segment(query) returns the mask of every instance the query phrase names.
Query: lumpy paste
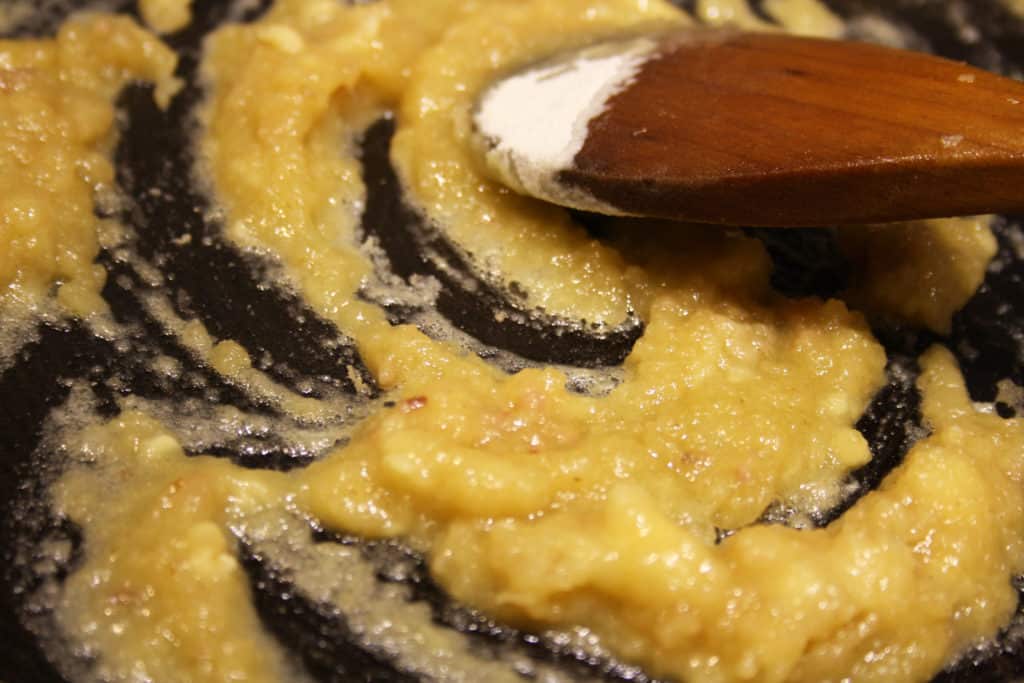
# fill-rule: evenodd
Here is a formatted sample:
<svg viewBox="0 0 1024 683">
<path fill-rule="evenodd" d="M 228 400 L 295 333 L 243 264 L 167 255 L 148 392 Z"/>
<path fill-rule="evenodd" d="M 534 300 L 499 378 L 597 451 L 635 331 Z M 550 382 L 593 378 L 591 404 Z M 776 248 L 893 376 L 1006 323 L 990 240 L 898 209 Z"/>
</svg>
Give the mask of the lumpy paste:
<svg viewBox="0 0 1024 683">
<path fill-rule="evenodd" d="M 952 355 L 937 346 L 921 358 L 923 410 L 929 431 L 881 486 L 826 528 L 802 529 L 758 522 L 778 502 L 800 510 L 824 510 L 839 500 L 847 475 L 872 457 L 855 424 L 885 380 L 886 354 L 860 313 L 839 300 L 785 298 L 771 288 L 771 262 L 759 240 L 719 228 L 612 222 L 598 241 L 561 210 L 512 193 L 488 180 L 469 140 L 473 99 L 494 77 L 545 55 L 619 32 L 689 23 L 691 18 L 661 0 L 387 0 L 349 5 L 328 0 L 279 0 L 255 23 L 224 25 L 207 40 L 201 64 L 207 92 L 195 141 L 199 175 L 223 210 L 226 238 L 278 261 L 281 280 L 354 341 L 383 394 L 340 445 L 306 468 L 281 473 L 243 469 L 219 458 L 186 456 L 172 418 L 147 416 L 144 405 L 65 437 L 71 464 L 52 487 L 53 505 L 83 530 L 84 556 L 63 586 L 55 615 L 64 635 L 92 658 L 99 680 L 289 681 L 305 676 L 260 624 L 236 550 L 236 532 L 255 516 L 304 519 L 335 533 L 402 540 L 423 554 L 435 579 L 454 598 L 504 622 L 536 633 L 586 628 L 608 653 L 662 678 L 699 681 L 926 680 L 964 650 L 994 637 L 1018 605 L 1010 577 L 1024 570 L 1024 430 L 1019 422 L 975 410 Z M 169 97 L 174 54 L 127 19 L 95 15 L 69 21 L 54 40 L 0 43 L 0 207 L 0 307 L 22 305 L 52 290 L 70 313 L 103 310 L 94 201 L 113 180 L 109 150 L 115 92 L 130 77 L 155 80 Z M 356 142 L 369 124 L 389 111 L 397 124 L 391 154 L 408 202 L 495 283 L 515 286 L 526 307 L 607 332 L 635 317 L 646 324 L 613 389 L 598 396 L 570 391 L 564 369 L 536 365 L 510 375 L 457 344 L 390 321 L 382 308 L 359 293 L 380 277 L 371 253 L 360 245 L 359 220 L 365 200 Z M 941 331 L 979 284 L 996 246 L 985 219 L 844 231 L 856 274 L 849 302 Z M 800 32 L 836 35 L 842 23 L 815 2 L 765 2 L 768 13 Z M 214 366 L 255 373 L 242 346 L 227 340 L 206 353 Z M 700 2 L 698 19 L 754 21 L 742 3 Z M 188 20 L 183 3 L 145 3 L 167 28 Z"/>
<path fill-rule="evenodd" d="M 103 224 L 94 214 L 94 199 L 113 192 L 114 168 L 107 155 L 114 118 L 113 98 L 130 79 L 147 79 L 160 83 L 159 98 L 165 103 L 176 87 L 171 75 L 176 62 L 176 55 L 125 17 L 89 16 L 67 22 L 53 41 L 0 42 L 0 183 L 4 188 L 0 202 L 0 310 L 39 306 L 55 286 L 57 301 L 72 313 L 84 316 L 105 307 L 98 293 L 107 273 L 95 263 Z"/>
</svg>

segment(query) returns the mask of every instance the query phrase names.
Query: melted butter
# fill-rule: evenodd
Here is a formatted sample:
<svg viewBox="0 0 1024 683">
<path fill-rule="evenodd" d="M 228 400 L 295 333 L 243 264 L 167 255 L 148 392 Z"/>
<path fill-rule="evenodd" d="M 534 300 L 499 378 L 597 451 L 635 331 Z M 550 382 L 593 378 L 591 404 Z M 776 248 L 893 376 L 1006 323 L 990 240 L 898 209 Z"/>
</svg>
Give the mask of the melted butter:
<svg viewBox="0 0 1024 683">
<path fill-rule="evenodd" d="M 75 461 L 54 488 L 55 506 L 85 530 L 85 561 L 69 578 L 56 614 L 65 633 L 97 660 L 97 673 L 110 679 L 294 681 L 298 675 L 259 623 L 233 545 L 249 519 L 306 517 L 343 533 L 402 538 L 424 552 L 435 576 L 452 595 L 501 619 L 535 630 L 588 628 L 608 651 L 660 675 L 709 680 L 925 679 L 967 646 L 994 635 L 1017 604 L 1008 576 L 1022 571 L 1021 423 L 974 412 L 950 355 L 934 350 L 923 359 L 924 411 L 934 432 L 885 483 L 827 530 L 805 531 L 753 524 L 777 500 L 828 507 L 847 473 L 870 458 L 855 423 L 884 379 L 885 354 L 859 315 L 837 301 L 783 299 L 769 288 L 770 262 L 759 243 L 727 231 L 621 224 L 604 243 L 592 240 L 561 211 L 509 193 L 485 180 L 466 142 L 473 94 L 497 74 L 546 53 L 622 30 L 688 20 L 665 3 L 636 0 L 424 3 L 407 0 L 350 6 L 324 1 L 282 0 L 257 24 L 225 26 L 209 40 L 203 66 L 211 89 L 201 142 L 208 181 L 226 208 L 228 235 L 242 245 L 274 256 L 310 305 L 350 336 L 395 407 L 382 407 L 352 430 L 349 442 L 306 469 L 286 474 L 245 470 L 212 458 L 187 458 L 173 430 L 134 410 L 70 439 Z M 375 115 L 391 107 L 399 111 L 393 156 L 410 198 L 427 218 L 499 281 L 522 283 L 530 304 L 569 318 L 614 325 L 633 309 L 648 323 L 615 388 L 601 398 L 571 394 L 558 368 L 531 368 L 509 376 L 453 343 L 430 338 L 413 326 L 389 326 L 381 310 L 356 295 L 372 277 L 371 259 L 356 244 L 364 192 L 353 140 Z M 990 245 L 980 227 L 944 244 L 958 255 L 956 286 L 929 291 L 922 319 L 939 323 L 980 282 Z M 181 331 L 226 376 L 246 379 L 253 370 L 247 351 L 194 325 Z M 813 34 L 836 29 L 817 5 L 776 1 L 768 11 Z M 927 245 L 907 251 L 943 284 L 944 264 Z M 88 54 L 104 54 L 110 35 L 100 33 Z M 59 279 L 54 267 L 38 278 L 48 286 Z M 43 238 L 57 233 L 52 220 L 37 229 Z M 716 529 L 739 529 L 718 545 Z M 74 122 L 77 108 L 58 117 Z"/>
</svg>

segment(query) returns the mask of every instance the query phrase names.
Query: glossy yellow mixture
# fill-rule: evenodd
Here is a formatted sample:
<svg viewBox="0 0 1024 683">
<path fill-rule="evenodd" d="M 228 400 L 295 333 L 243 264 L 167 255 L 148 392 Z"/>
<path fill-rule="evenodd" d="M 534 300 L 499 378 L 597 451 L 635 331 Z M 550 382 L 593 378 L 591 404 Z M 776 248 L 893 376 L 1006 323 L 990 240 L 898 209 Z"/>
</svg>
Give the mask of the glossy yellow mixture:
<svg viewBox="0 0 1024 683">
<path fill-rule="evenodd" d="M 98 655 L 99 672 L 113 680 L 290 681 L 300 676 L 259 624 L 235 551 L 233 530 L 257 515 L 303 515 L 337 532 L 404 539 L 426 554 L 433 574 L 453 596 L 504 621 L 536 631 L 587 627 L 612 654 L 661 676 L 700 681 L 926 680 L 962 650 L 993 636 L 1017 607 L 1009 577 L 1024 570 L 1024 431 L 1020 422 L 975 411 L 950 354 L 934 349 L 923 358 L 925 413 L 932 431 L 887 481 L 826 530 L 753 525 L 770 505 L 781 500 L 801 510 L 824 509 L 837 500 L 844 477 L 871 457 L 854 425 L 884 380 L 885 354 L 860 314 L 839 301 L 785 299 L 769 287 L 771 263 L 759 242 L 716 228 L 629 224 L 599 243 L 560 210 L 513 194 L 487 180 L 467 141 L 474 94 L 502 71 L 561 48 L 627 29 L 691 21 L 665 2 L 646 0 L 388 0 L 360 6 L 325 0 L 279 0 L 260 22 L 221 28 L 207 43 L 202 70 L 209 87 L 200 140 L 202 172 L 225 211 L 228 238 L 279 259 L 288 280 L 316 310 L 352 338 L 393 408 L 380 404 L 352 430 L 350 442 L 307 468 L 287 474 L 244 470 L 214 458 L 186 458 L 173 429 L 136 410 L 68 438 L 74 465 L 54 487 L 55 506 L 85 529 L 85 562 L 68 580 L 57 615 L 64 632 Z M 353 140 L 387 109 L 397 112 L 392 156 L 412 202 L 498 282 L 520 282 L 530 306 L 611 329 L 635 312 L 648 326 L 625 364 L 621 383 L 602 398 L 571 393 L 558 368 L 531 368 L 509 376 L 451 342 L 432 339 L 414 327 L 389 325 L 381 309 L 355 296 L 376 274 L 358 244 L 357 225 L 364 193 Z M 880 228 L 846 240 L 863 281 L 850 300 L 940 330 L 977 287 L 995 247 L 985 220 L 965 225 L 942 222 L 902 230 Z M 110 128 L 109 99 L 121 81 L 108 80 L 86 90 L 108 117 L 79 134 L 75 107 L 58 110 L 52 122 L 26 113 L 47 135 L 24 135 L 23 169 L 56 164 L 90 218 L 96 181 L 74 175 L 88 158 L 111 177 L 96 145 Z M 19 293 L 84 282 L 78 313 L 99 309 L 96 222 L 81 220 L 80 236 L 62 242 L 82 266 L 67 276 L 55 252 L 0 251 L 0 281 Z M 56 54 L 82 25 L 89 45 L 109 45 L 111 26 L 136 40 L 130 63 L 101 73 L 166 80 L 174 58 L 127 21 L 102 18 L 76 23 L 36 50 Z M 215 342 L 193 323 L 177 333 L 228 377 L 255 372 L 244 349 L 230 340 Z M 767 9 L 795 30 L 834 36 L 839 21 L 816 3 L 778 0 Z M 58 218 L 9 229 L 21 214 L 4 205 L 0 242 L 26 251 L 24 234 L 54 237 Z M 48 211 L 62 210 L 58 185 L 24 181 L 13 172 L 7 179 Z M 879 272 L 934 279 L 927 292 L 893 299 Z M 741 3 L 701 2 L 698 11 L 704 21 L 743 20 Z M 20 42 L 0 44 L 0 85 L 10 72 L 2 56 L 32 49 Z M 38 78 L 59 81 L 62 66 L 47 61 Z M 17 120 L 0 92 L 0 126 Z M 60 145 L 73 145 L 73 157 L 51 160 Z M 718 545 L 715 529 L 739 530 Z"/>
<path fill-rule="evenodd" d="M 94 202 L 112 196 L 114 169 L 107 155 L 114 118 L 113 97 L 133 78 L 158 82 L 158 98 L 165 104 L 177 86 L 171 77 L 177 56 L 125 17 L 90 16 L 68 22 L 53 41 L 0 41 L 0 185 L 5 189 L 0 196 L 0 313 L 18 308 L 38 308 L 55 287 L 57 302 L 66 310 L 82 317 L 106 308 L 98 292 L 106 278 L 105 269 L 94 263 L 104 225 L 94 214 Z"/>
<path fill-rule="evenodd" d="M 139 10 L 143 19 L 148 26 L 161 33 L 171 33 L 184 28 L 188 25 L 191 19 L 191 14 L 190 10 L 191 0 L 139 0 Z"/>
<path fill-rule="evenodd" d="M 952 315 L 980 286 L 987 265 L 997 251 L 996 240 L 991 230 L 989 216 L 913 222 L 893 225 L 848 227 L 840 230 L 840 241 L 854 266 L 855 280 L 846 298 L 854 304 L 879 315 L 905 321 L 946 334 L 950 331 Z"/>
</svg>

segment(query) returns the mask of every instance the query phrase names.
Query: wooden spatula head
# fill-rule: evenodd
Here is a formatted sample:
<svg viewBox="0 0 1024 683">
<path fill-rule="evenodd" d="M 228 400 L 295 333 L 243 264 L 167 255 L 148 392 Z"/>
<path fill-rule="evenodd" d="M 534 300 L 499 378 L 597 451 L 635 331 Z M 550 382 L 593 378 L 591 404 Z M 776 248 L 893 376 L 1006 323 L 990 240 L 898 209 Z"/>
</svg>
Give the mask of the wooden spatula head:
<svg viewBox="0 0 1024 683">
<path fill-rule="evenodd" d="M 629 40 L 602 46 L 597 54 L 633 51 L 611 80 L 574 122 L 577 138 L 557 168 L 529 165 L 537 161 L 510 148 L 483 116 L 502 82 L 483 95 L 476 119 L 492 165 L 513 187 L 548 200 L 588 210 L 735 225 L 796 226 L 857 223 L 1024 210 L 1024 85 L 968 66 L 922 54 L 859 43 L 801 38 L 785 35 L 693 30 Z M 565 77 L 580 69 L 580 52 L 537 67 Z"/>
</svg>

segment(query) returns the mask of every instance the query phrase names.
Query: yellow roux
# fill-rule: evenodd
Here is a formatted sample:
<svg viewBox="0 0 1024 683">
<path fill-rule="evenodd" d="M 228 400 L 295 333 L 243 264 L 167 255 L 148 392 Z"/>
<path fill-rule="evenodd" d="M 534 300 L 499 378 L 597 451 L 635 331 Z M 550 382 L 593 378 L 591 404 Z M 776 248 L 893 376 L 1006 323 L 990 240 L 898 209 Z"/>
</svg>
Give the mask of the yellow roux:
<svg viewBox="0 0 1024 683">
<path fill-rule="evenodd" d="M 191 14 L 190 10 L 191 0 L 140 0 L 139 5 L 140 14 L 147 25 L 160 33 L 171 33 L 184 28 L 188 25 L 191 19 Z"/>
<path fill-rule="evenodd" d="M 67 472 L 54 486 L 55 505 L 85 529 L 85 560 L 67 582 L 57 614 L 64 631 L 98 657 L 101 675 L 110 679 L 286 681 L 297 675 L 257 621 L 229 528 L 252 514 L 299 512 L 332 529 L 376 537 L 403 537 L 427 555 L 433 574 L 453 596 L 508 622 L 536 630 L 588 627 L 612 653 L 659 676 L 704 681 L 924 680 L 962 650 L 993 636 L 1017 606 L 1009 577 L 1024 570 L 1024 433 L 1019 422 L 974 411 L 951 355 L 934 349 L 923 358 L 924 411 L 931 431 L 884 484 L 826 530 L 752 525 L 773 501 L 790 501 L 804 509 L 831 503 L 845 475 L 871 457 L 854 424 L 884 380 L 885 355 L 862 318 L 839 301 L 788 300 L 770 290 L 770 262 L 758 242 L 719 229 L 630 227 L 602 244 L 591 239 L 560 210 L 508 193 L 485 179 L 466 142 L 473 94 L 502 71 L 548 52 L 630 27 L 688 20 L 666 3 L 648 0 L 390 1 L 351 6 L 328 0 L 281 0 L 254 25 L 222 27 L 207 44 L 203 70 L 211 89 L 200 144 L 210 185 L 226 209 L 230 238 L 275 255 L 309 303 L 355 339 L 368 367 L 396 405 L 377 409 L 353 431 L 351 442 L 306 469 L 287 474 L 247 471 L 213 458 L 187 458 L 170 429 L 134 410 L 70 438 L 70 451 L 90 461 Z M 125 19 L 75 19 L 54 42 L 0 43 L 0 127 L 5 148 L 0 174 L 6 185 L 0 234 L 0 284 L 9 300 L 37 297 L 57 282 L 59 299 L 75 314 L 100 309 L 95 221 L 89 209 L 98 184 L 110 183 L 110 165 L 99 153 L 111 125 L 110 98 L 126 77 L 168 80 L 174 57 Z M 398 111 L 393 156 L 412 201 L 487 271 L 525 286 L 529 303 L 559 315 L 615 326 L 633 309 L 648 323 L 615 390 L 601 398 L 572 394 L 556 369 L 531 369 L 509 376 L 449 343 L 432 340 L 413 327 L 388 325 L 381 310 L 354 295 L 373 273 L 354 236 L 363 190 L 351 140 L 385 107 Z M 900 278 L 931 277 L 936 287 L 892 301 L 871 270 L 854 300 L 941 329 L 978 285 L 995 246 L 983 221 L 960 234 L 943 223 L 850 238 L 860 262 L 901 243 Z M 770 2 L 767 10 L 801 30 L 834 35 L 838 21 L 813 2 Z M 247 353 L 229 340 L 218 346 L 190 327 L 215 366 L 248 373 Z M 716 527 L 740 531 L 716 545 Z"/>
<path fill-rule="evenodd" d="M 98 293 L 105 280 L 105 269 L 93 263 L 98 251 L 102 222 L 93 215 L 94 198 L 113 191 L 114 169 L 106 154 L 114 115 L 112 99 L 130 79 L 145 79 L 159 82 L 158 98 L 165 104 L 177 86 L 170 77 L 177 57 L 160 42 L 124 17 L 94 17 L 67 23 L 54 41 L 0 41 L 0 185 L 5 189 L 0 197 L 0 314 L 20 308 L 41 306 L 55 284 L 57 302 L 70 312 L 84 316 L 106 308 Z"/>
</svg>

